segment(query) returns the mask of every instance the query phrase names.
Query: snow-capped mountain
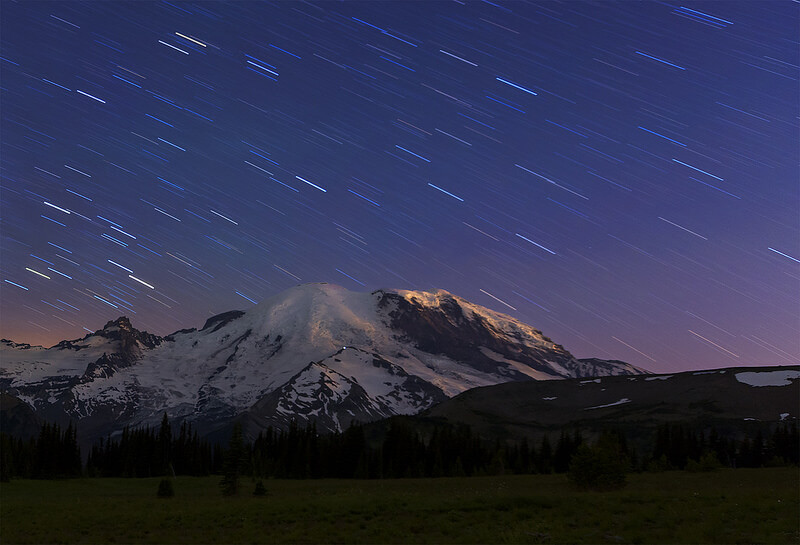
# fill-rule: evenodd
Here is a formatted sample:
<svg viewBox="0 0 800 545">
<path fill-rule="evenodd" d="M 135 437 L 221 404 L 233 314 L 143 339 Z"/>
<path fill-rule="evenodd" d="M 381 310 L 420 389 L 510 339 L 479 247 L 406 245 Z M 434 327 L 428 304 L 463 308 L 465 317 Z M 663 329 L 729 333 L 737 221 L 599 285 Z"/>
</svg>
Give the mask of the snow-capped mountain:
<svg viewBox="0 0 800 545">
<path fill-rule="evenodd" d="M 246 311 L 232 311 L 210 318 L 200 330 L 184 329 L 163 338 L 135 330 L 127 318 L 120 318 L 82 339 L 62 342 L 48 349 L 0 340 L 0 389 L 29 403 L 42 418 L 59 421 L 78 419 L 82 433 L 95 436 L 115 431 L 125 425 L 156 424 L 165 410 L 173 421 L 187 419 L 209 432 L 236 417 L 244 417 L 253 430 L 314 420 L 319 429 L 341 430 L 354 420 L 365 422 L 396 414 L 414 414 L 470 388 L 512 381 L 645 373 L 640 369 L 620 361 L 578 360 L 539 331 L 508 316 L 471 303 L 440 289 L 434 292 L 380 290 L 370 293 L 352 292 L 332 284 L 305 284 L 286 290 Z"/>
</svg>

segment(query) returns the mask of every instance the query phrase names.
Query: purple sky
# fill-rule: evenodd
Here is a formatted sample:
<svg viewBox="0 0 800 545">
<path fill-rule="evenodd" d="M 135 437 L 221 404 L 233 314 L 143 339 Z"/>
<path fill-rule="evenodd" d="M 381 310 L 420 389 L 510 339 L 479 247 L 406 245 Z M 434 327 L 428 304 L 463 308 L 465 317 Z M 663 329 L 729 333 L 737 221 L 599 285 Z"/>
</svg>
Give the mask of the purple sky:
<svg viewBox="0 0 800 545">
<path fill-rule="evenodd" d="M 526 321 L 580 357 L 618 358 L 655 371 L 800 362 L 800 218 L 798 132 L 799 4 L 776 2 L 598 2 L 356 2 L 334 3 L 34 2 L 2 3 L 1 108 L 0 336 L 41 345 L 81 336 L 124 314 L 139 328 L 160 334 L 201 325 L 209 315 L 253 304 L 299 282 L 328 281 L 355 290 L 440 288 Z"/>
</svg>

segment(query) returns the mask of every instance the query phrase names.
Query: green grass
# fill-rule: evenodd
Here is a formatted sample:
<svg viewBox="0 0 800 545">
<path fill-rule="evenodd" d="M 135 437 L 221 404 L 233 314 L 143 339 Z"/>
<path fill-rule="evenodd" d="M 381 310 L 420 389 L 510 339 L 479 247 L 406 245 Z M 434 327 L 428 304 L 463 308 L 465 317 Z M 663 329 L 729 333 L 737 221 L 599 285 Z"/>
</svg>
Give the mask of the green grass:
<svg viewBox="0 0 800 545">
<path fill-rule="evenodd" d="M 175 498 L 157 499 L 158 479 L 82 479 L 58 481 L 16 481 L 0 484 L 0 543 L 15 543 L 800 543 L 798 469 L 792 468 L 722 470 L 711 473 L 670 472 L 629 476 L 628 488 L 611 492 L 578 492 L 568 484 L 564 475 L 552 475 L 368 481 L 345 480 L 265 481 L 267 496 L 252 497 L 254 482 L 243 480 L 243 490 L 238 497 L 223 497 L 218 486 L 219 477 L 201 478 L 179 477 L 174 482 Z"/>
</svg>

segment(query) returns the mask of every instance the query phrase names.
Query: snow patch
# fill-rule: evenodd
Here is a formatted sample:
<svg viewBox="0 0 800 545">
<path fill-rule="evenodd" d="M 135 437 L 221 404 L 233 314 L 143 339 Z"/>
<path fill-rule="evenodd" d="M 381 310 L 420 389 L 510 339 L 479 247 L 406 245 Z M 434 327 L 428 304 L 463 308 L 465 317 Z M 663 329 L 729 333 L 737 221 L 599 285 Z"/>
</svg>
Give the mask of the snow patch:
<svg viewBox="0 0 800 545">
<path fill-rule="evenodd" d="M 594 379 L 581 381 L 580 380 L 580 384 L 595 383 L 601 383 L 601 379 L 599 378 Z"/>
<path fill-rule="evenodd" d="M 558 366 L 565 373 L 561 376 L 553 373 L 548 373 L 534 369 L 527 365 L 521 363 L 517 361 L 506 358 L 502 355 L 484 346 L 480 347 L 481 353 L 497 362 L 508 364 L 512 368 L 523 374 L 530 376 L 535 380 L 546 380 L 561 379 L 565 377 L 569 377 L 570 373 L 562 367 Z M 556 363 L 553 367 L 557 365 Z"/>
<path fill-rule="evenodd" d="M 790 413 L 781 413 L 780 416 L 780 421 L 785 421 L 790 415 Z"/>
<path fill-rule="evenodd" d="M 620 405 L 631 402 L 631 400 L 627 398 L 623 398 L 615 402 L 609 404 L 601 405 L 586 408 L 583 410 L 589 410 L 608 407 Z"/>
<path fill-rule="evenodd" d="M 575 375 L 569 371 L 558 363 L 551 360 L 546 360 L 550 367 L 554 369 L 555 371 L 563 376 L 568 376 L 570 377 Z"/>
<path fill-rule="evenodd" d="M 553 397 L 544 397 L 541 399 L 549 401 L 557 399 L 557 397 L 555 396 Z"/>
<path fill-rule="evenodd" d="M 792 384 L 792 380 L 800 378 L 800 371 L 792 370 L 784 370 L 780 371 L 750 372 L 740 372 L 735 374 L 736 379 L 740 382 L 754 387 L 775 386 L 784 386 Z"/>
<path fill-rule="evenodd" d="M 645 378 L 645 381 L 664 380 L 666 380 L 673 377 L 675 375 L 665 375 L 663 376 L 659 376 L 649 377 Z"/>
</svg>

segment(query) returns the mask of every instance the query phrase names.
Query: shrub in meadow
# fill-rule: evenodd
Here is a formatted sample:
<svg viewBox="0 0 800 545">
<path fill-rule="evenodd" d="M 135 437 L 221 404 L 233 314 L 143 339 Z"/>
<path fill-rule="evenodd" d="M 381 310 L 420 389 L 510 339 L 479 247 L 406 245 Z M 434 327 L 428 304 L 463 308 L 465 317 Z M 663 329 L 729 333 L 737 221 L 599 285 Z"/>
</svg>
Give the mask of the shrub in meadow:
<svg viewBox="0 0 800 545">
<path fill-rule="evenodd" d="M 253 494 L 255 496 L 265 496 L 266 494 L 266 489 L 262 481 L 258 480 L 256 483 Z"/>
<path fill-rule="evenodd" d="M 582 444 L 572 458 L 569 465 L 568 476 L 569 480 L 579 488 L 587 490 L 610 490 L 622 488 L 627 484 L 626 474 L 629 469 L 629 463 L 621 445 L 614 435 L 608 434 L 601 437 L 595 445 Z"/>
<path fill-rule="evenodd" d="M 157 497 L 162 498 L 168 498 L 174 496 L 174 490 L 172 480 L 167 478 L 163 478 L 159 483 L 157 494 Z"/>
</svg>

